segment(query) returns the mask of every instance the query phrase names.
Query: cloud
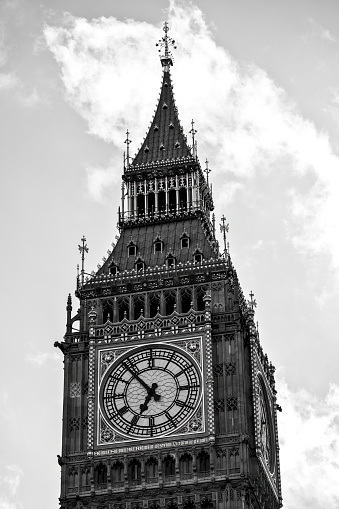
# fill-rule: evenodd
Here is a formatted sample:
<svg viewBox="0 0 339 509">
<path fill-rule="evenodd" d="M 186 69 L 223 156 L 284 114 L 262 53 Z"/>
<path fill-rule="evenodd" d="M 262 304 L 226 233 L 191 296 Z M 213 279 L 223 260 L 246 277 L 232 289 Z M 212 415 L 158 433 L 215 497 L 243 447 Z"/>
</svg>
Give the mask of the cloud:
<svg viewBox="0 0 339 509">
<path fill-rule="evenodd" d="M 60 357 L 57 353 L 58 352 L 49 353 L 51 352 L 39 352 L 35 354 L 28 354 L 26 357 L 26 361 L 31 363 L 34 364 L 41 366 L 49 362 L 56 362 L 60 363 L 61 362 Z"/>
<path fill-rule="evenodd" d="M 339 505 L 338 478 L 339 474 L 339 386 L 332 384 L 325 399 L 321 400 L 304 389 L 292 391 L 278 371 L 277 383 L 278 393 L 278 402 L 282 407 L 282 412 L 278 417 L 282 482 L 282 488 L 284 507 L 291 509 L 298 509 L 303 506 L 312 509 L 318 509 L 323 506 L 329 509 L 337 509 Z"/>
<path fill-rule="evenodd" d="M 8 72 L 10 73 L 0 73 L 0 92 L 3 91 L 11 89 L 16 87 L 18 83 L 18 80 L 14 73 Z"/>
<path fill-rule="evenodd" d="M 310 24 L 314 27 L 315 31 L 315 34 L 319 34 L 321 38 L 327 42 L 332 43 L 336 42 L 336 38 L 331 34 L 329 30 L 323 27 L 316 22 L 313 18 L 309 18 L 308 20 Z"/>
<path fill-rule="evenodd" d="M 0 473 L 0 509 L 22 509 L 23 507 L 21 503 L 13 501 L 12 498 L 17 495 L 18 489 L 23 475 L 23 471 L 18 465 L 12 464 L 4 467 L 5 471 Z"/>
<path fill-rule="evenodd" d="M 39 94 L 35 87 L 31 92 L 27 93 L 22 88 L 18 97 L 18 100 L 21 105 L 27 108 L 32 108 L 38 105 L 43 105 L 48 104 L 48 102 L 46 98 L 39 95 Z"/>
<path fill-rule="evenodd" d="M 113 171 L 113 168 L 118 168 L 122 165 L 122 161 L 116 157 L 111 159 L 109 163 L 106 167 L 94 166 L 87 166 L 86 169 L 87 177 L 87 181 L 89 193 L 92 198 L 97 201 L 104 201 L 105 197 L 105 191 L 109 185 L 113 183 L 119 188 L 121 184 L 121 172 L 118 173 Z"/>
<path fill-rule="evenodd" d="M 225 174 L 229 185 L 229 200 L 244 187 L 244 181 L 259 174 L 287 176 L 290 183 L 280 190 L 285 197 L 288 218 L 287 231 L 290 241 L 306 256 L 326 253 L 339 278 L 339 243 L 334 232 L 339 230 L 339 159 L 332 149 L 327 133 L 318 131 L 314 123 L 302 117 L 296 105 L 280 87 L 261 69 L 251 64 L 246 65 L 236 62 L 224 48 L 218 46 L 201 10 L 192 3 L 171 0 L 168 17 L 172 36 L 179 41 L 172 73 L 177 104 L 184 128 L 188 132 L 193 111 L 198 131 L 198 145 L 201 158 L 208 156 L 216 184 L 215 200 L 220 202 L 220 189 L 226 189 Z M 131 20 L 121 21 L 112 17 L 89 20 L 66 15 L 62 26 L 46 26 L 44 30 L 47 45 L 59 65 L 66 98 L 73 108 L 88 122 L 88 132 L 114 144 L 114 149 L 122 153 L 126 127 L 132 132 L 132 152 L 136 152 L 147 128 L 145 118 L 151 120 L 159 87 L 161 70 L 154 49 L 154 42 L 159 39 L 160 27 Z M 94 170 L 88 172 L 88 181 L 92 195 L 100 198 L 105 185 L 109 184 L 108 172 Z M 121 163 L 111 171 L 121 173 Z"/>
</svg>

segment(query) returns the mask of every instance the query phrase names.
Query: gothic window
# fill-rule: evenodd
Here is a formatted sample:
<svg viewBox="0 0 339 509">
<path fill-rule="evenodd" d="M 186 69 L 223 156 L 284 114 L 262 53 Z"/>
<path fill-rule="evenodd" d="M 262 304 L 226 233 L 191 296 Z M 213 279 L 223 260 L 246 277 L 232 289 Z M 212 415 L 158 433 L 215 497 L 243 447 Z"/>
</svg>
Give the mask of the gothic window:
<svg viewBox="0 0 339 509">
<path fill-rule="evenodd" d="M 183 506 L 184 509 L 195 509 L 196 507 L 195 503 L 192 501 L 186 501 Z"/>
<path fill-rule="evenodd" d="M 139 216 L 143 216 L 145 213 L 145 195 L 143 194 L 138 194 L 137 197 L 137 213 Z"/>
<path fill-rule="evenodd" d="M 160 252 L 161 254 L 163 250 L 163 244 L 164 244 L 159 235 L 157 235 L 157 236 L 153 243 L 154 249 L 154 253 Z"/>
<path fill-rule="evenodd" d="M 135 265 L 135 270 L 138 272 L 143 271 L 145 268 L 145 264 L 143 260 L 140 257 L 136 260 Z"/>
<path fill-rule="evenodd" d="M 145 465 L 146 473 L 146 482 L 150 483 L 153 482 L 157 482 L 158 480 L 158 463 L 157 459 L 152 457 L 147 460 Z"/>
<path fill-rule="evenodd" d="M 236 473 L 239 469 L 240 465 L 239 450 L 237 447 L 232 447 L 229 451 L 229 470 L 231 474 Z"/>
<path fill-rule="evenodd" d="M 133 297 L 133 302 L 134 320 L 135 320 L 139 318 L 143 312 L 145 305 L 144 296 L 142 295 L 137 295 Z"/>
<path fill-rule="evenodd" d="M 114 484 L 118 484 L 119 485 L 124 482 L 124 466 L 122 462 L 120 461 L 116 461 L 112 466 L 112 480 Z"/>
<path fill-rule="evenodd" d="M 103 301 L 102 305 L 103 311 L 103 323 L 105 323 L 108 321 L 113 321 L 113 304 L 111 300 L 106 300 L 108 301 Z"/>
<path fill-rule="evenodd" d="M 137 247 L 133 242 L 132 240 L 131 240 L 127 247 L 128 247 L 128 256 L 135 256 L 137 251 Z"/>
<path fill-rule="evenodd" d="M 120 321 L 121 321 L 125 318 L 129 319 L 129 299 L 125 297 L 123 297 L 118 300 L 119 320 Z"/>
<path fill-rule="evenodd" d="M 175 258 L 172 256 L 168 256 L 166 262 L 167 260 L 167 267 L 174 267 L 175 265 Z"/>
<path fill-rule="evenodd" d="M 224 399 L 215 399 L 214 402 L 214 408 L 215 412 L 220 412 L 225 410 L 225 408 Z"/>
<path fill-rule="evenodd" d="M 196 291 L 197 310 L 198 311 L 204 311 L 205 309 L 205 304 L 204 299 L 205 293 L 206 293 L 204 288 L 202 287 L 198 287 Z"/>
<path fill-rule="evenodd" d="M 118 269 L 117 265 L 113 264 L 111 264 L 109 268 L 109 274 L 113 275 L 117 275 L 118 271 Z"/>
<path fill-rule="evenodd" d="M 197 465 L 198 473 L 201 472 L 209 472 L 210 468 L 210 456 L 208 452 L 206 451 L 202 451 L 198 454 L 197 459 Z"/>
<path fill-rule="evenodd" d="M 155 196 L 154 192 L 150 192 L 148 195 L 148 213 L 151 217 L 154 214 L 155 210 Z"/>
<path fill-rule="evenodd" d="M 181 312 L 183 313 L 187 313 L 191 309 L 192 297 L 192 293 L 191 289 L 187 288 L 183 289 L 182 289 L 180 294 Z"/>
<path fill-rule="evenodd" d="M 159 190 L 158 195 L 158 208 L 160 212 L 162 212 L 166 210 L 166 195 L 165 190 Z"/>
<path fill-rule="evenodd" d="M 170 212 L 175 212 L 176 210 L 176 190 L 172 188 L 172 189 L 169 190 L 168 194 L 169 204 L 169 208 Z"/>
<path fill-rule="evenodd" d="M 181 249 L 189 248 L 190 241 L 189 237 L 186 232 L 185 229 L 184 231 L 180 238 L 181 242 Z"/>
<path fill-rule="evenodd" d="M 90 489 L 90 467 L 86 467 L 88 466 L 84 467 L 83 467 L 81 471 L 81 481 L 82 491 L 89 491 Z"/>
<path fill-rule="evenodd" d="M 204 498 L 201 502 L 201 509 L 213 509 L 213 501 L 208 498 Z"/>
<path fill-rule="evenodd" d="M 173 456 L 169 455 L 165 457 L 163 461 L 163 473 L 164 471 L 165 478 L 169 476 L 175 476 L 175 460 Z"/>
<path fill-rule="evenodd" d="M 156 293 L 152 293 L 154 294 L 150 294 L 149 299 L 149 313 L 151 318 L 153 318 L 158 312 L 159 311 L 160 313 L 160 294 Z"/>
<path fill-rule="evenodd" d="M 130 461 L 129 466 L 129 479 L 133 482 L 139 484 L 140 484 L 141 480 L 141 464 L 139 460 L 135 459 L 134 459 Z"/>
<path fill-rule="evenodd" d="M 185 211 L 187 210 L 187 189 L 183 187 L 179 189 L 179 198 L 180 210 Z"/>
<path fill-rule="evenodd" d="M 99 463 L 95 468 L 95 485 L 97 489 L 105 489 L 107 486 L 107 467 L 104 463 Z"/>
<path fill-rule="evenodd" d="M 199 252 L 195 252 L 193 256 L 194 262 L 195 263 L 201 263 L 203 259 L 203 255 Z"/>
<path fill-rule="evenodd" d="M 165 293 L 165 298 L 166 314 L 167 316 L 172 314 L 176 308 L 176 292 L 174 291 L 168 291 L 166 292 Z"/>
<path fill-rule="evenodd" d="M 179 463 L 179 467 L 181 476 L 186 476 L 184 475 L 192 474 L 193 464 L 193 459 L 190 453 L 184 453 L 180 458 Z"/>
<path fill-rule="evenodd" d="M 227 398 L 227 410 L 229 411 L 233 410 L 237 410 L 237 398 L 235 397 L 231 397 Z"/>
<path fill-rule="evenodd" d="M 223 375 L 223 369 L 224 365 L 221 363 L 222 364 L 217 364 L 213 366 L 213 373 L 214 377 L 222 377 Z"/>
</svg>

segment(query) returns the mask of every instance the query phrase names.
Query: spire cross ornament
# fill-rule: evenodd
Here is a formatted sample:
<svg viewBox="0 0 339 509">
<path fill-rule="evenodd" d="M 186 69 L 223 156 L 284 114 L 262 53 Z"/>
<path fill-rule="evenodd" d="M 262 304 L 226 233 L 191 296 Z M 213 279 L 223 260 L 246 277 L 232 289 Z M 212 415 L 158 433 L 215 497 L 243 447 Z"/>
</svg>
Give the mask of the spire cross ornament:
<svg viewBox="0 0 339 509">
<path fill-rule="evenodd" d="M 207 157 L 205 162 L 206 166 L 206 167 L 204 171 L 206 173 L 207 187 L 209 184 L 209 180 L 208 176 L 211 171 L 211 168 L 210 170 L 208 166 L 209 160 L 208 162 Z"/>
<path fill-rule="evenodd" d="M 194 121 L 192 118 L 191 125 L 192 127 L 190 131 L 189 132 L 192 136 L 192 146 L 193 156 L 196 156 L 196 146 L 195 135 L 197 132 L 198 131 L 194 129 Z"/>
<path fill-rule="evenodd" d="M 132 140 L 129 139 L 129 132 L 127 128 L 126 135 L 126 140 L 124 142 L 127 146 L 127 151 L 126 149 L 127 155 L 126 153 L 127 169 L 129 166 L 129 158 L 130 160 L 129 151 L 129 146 L 132 141 Z"/>
<path fill-rule="evenodd" d="M 83 286 L 84 281 L 84 277 L 85 271 L 84 267 L 85 255 L 85 251 L 87 254 L 89 250 L 86 244 L 86 239 L 84 235 L 81 240 L 82 244 L 83 245 L 78 245 L 78 248 L 81 254 L 82 267 L 81 272 L 81 282 Z"/>
<path fill-rule="evenodd" d="M 156 45 L 156 46 L 160 48 L 158 51 L 161 52 L 161 48 L 164 48 L 164 54 L 160 56 L 161 61 L 162 65 L 165 69 L 165 71 L 168 71 L 169 65 L 173 65 L 173 62 L 172 55 L 169 48 L 171 46 L 175 49 L 176 49 L 175 42 L 175 40 L 168 36 L 169 27 L 168 22 L 164 22 L 163 29 L 164 33 L 165 31 L 165 36 L 160 39 Z"/>
<path fill-rule="evenodd" d="M 257 306 L 256 300 L 252 297 L 254 297 L 254 293 L 251 291 L 249 295 L 251 300 L 249 300 L 247 301 L 249 306 L 252 311 L 254 311 L 254 308 L 258 307 Z"/>
<path fill-rule="evenodd" d="M 222 225 L 221 223 L 220 226 L 220 232 L 223 233 L 224 249 L 224 255 L 225 257 L 228 251 L 227 250 L 226 232 L 227 234 L 229 230 L 229 223 L 226 224 L 226 217 L 223 215 L 221 218 Z"/>
</svg>

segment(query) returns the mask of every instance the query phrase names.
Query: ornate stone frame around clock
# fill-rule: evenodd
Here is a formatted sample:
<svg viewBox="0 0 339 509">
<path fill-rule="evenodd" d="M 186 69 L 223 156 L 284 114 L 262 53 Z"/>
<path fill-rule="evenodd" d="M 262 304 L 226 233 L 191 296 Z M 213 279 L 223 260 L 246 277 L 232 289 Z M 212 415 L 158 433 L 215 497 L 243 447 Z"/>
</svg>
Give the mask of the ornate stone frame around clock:
<svg viewBox="0 0 339 509">
<path fill-rule="evenodd" d="M 166 336 L 158 337 L 152 344 L 173 346 L 180 349 L 193 358 L 200 368 L 202 376 L 202 396 L 199 406 L 189 420 L 184 426 L 174 432 L 164 436 L 163 438 L 157 437 L 147 439 L 147 441 L 155 442 L 164 439 L 171 439 L 179 437 L 183 435 L 187 436 L 200 436 L 205 435 L 210 426 L 211 418 L 207 419 L 206 410 L 209 405 L 206 405 L 207 387 L 206 383 L 208 370 L 207 369 L 207 364 L 211 363 L 211 356 L 207 355 L 206 346 L 207 340 L 206 335 L 196 334 L 188 337 L 184 335 L 176 338 Z M 142 343 L 134 344 L 120 344 L 100 345 L 97 350 L 96 361 L 97 368 L 96 391 L 96 398 L 95 405 L 98 425 L 95 431 L 95 443 L 96 447 L 108 447 L 130 443 L 138 443 L 146 440 L 144 437 L 136 438 L 127 438 L 116 433 L 116 432 L 105 419 L 100 408 L 99 396 L 101 382 L 106 371 L 119 357 L 132 349 L 150 346 L 149 340 Z"/>
</svg>

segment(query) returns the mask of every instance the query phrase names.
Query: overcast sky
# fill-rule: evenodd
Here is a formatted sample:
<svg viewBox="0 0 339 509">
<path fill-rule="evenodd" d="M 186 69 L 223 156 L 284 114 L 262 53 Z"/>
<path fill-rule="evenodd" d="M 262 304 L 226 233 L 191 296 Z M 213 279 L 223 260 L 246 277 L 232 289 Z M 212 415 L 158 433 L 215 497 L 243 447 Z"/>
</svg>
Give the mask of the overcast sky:
<svg viewBox="0 0 339 509">
<path fill-rule="evenodd" d="M 85 233 L 89 250 L 85 269 L 94 270 L 115 239 L 125 130 L 131 131 L 131 152 L 136 153 L 151 120 L 161 85 L 161 68 L 155 44 L 162 35 L 162 22 L 168 19 L 177 47 L 172 75 L 180 119 L 187 134 L 193 117 L 196 123 L 199 161 L 209 160 L 217 220 L 225 213 L 230 226 L 229 239 L 232 258 L 246 296 L 252 289 L 258 304 L 256 312 L 262 346 L 277 369 L 278 402 L 284 410 L 279 416 L 283 499 L 286 509 L 339 509 L 339 352 L 338 329 L 339 259 L 339 4 L 337 0 L 236 0 L 197 0 L 193 3 L 176 0 L 130 0 L 126 2 L 83 0 L 0 0 L 0 132 L 2 276 L 1 308 L 3 349 L 0 386 L 1 416 L 0 509 L 50 509 L 58 507 L 60 471 L 55 456 L 60 453 L 63 373 L 62 354 L 53 348 L 53 341 L 61 341 L 65 330 L 67 294 L 74 293 L 79 240 Z"/>
</svg>

